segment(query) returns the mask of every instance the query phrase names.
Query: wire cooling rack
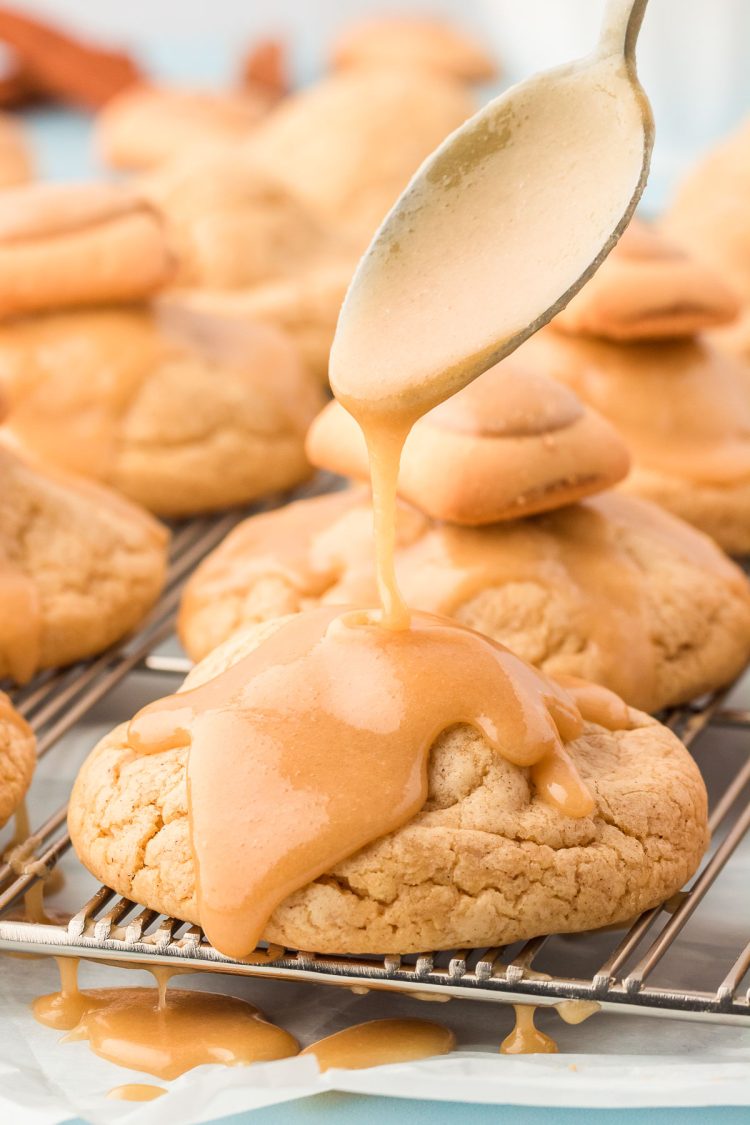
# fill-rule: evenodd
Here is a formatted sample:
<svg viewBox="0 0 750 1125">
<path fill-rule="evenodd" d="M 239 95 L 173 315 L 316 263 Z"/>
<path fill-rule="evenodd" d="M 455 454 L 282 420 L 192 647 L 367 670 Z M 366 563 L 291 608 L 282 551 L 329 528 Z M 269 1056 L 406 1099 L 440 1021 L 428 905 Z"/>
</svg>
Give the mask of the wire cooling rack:
<svg viewBox="0 0 750 1125">
<path fill-rule="evenodd" d="M 223 956 L 208 943 L 200 928 L 143 908 L 103 886 L 63 924 L 25 922 L 8 917 L 13 907 L 70 849 L 65 805 L 53 812 L 22 844 L 23 863 L 0 863 L 0 950 L 83 957 L 95 961 L 134 962 L 146 966 L 179 964 L 188 969 L 418 994 L 552 1005 L 568 1000 L 596 1001 L 605 1010 L 750 1025 L 750 988 L 742 985 L 750 970 L 750 943 L 717 956 L 715 977 L 689 988 L 653 982 L 659 966 L 686 956 L 679 940 L 690 919 L 704 917 L 702 933 L 721 938 L 724 928 L 705 899 L 718 877 L 729 874 L 740 843 L 750 827 L 750 710 L 726 705 L 730 689 L 667 714 L 663 720 L 708 763 L 722 755 L 731 765 L 711 810 L 712 850 L 691 885 L 672 900 L 641 915 L 626 929 L 588 934 L 540 937 L 512 947 L 377 957 L 343 957 L 304 951 L 259 948 L 254 956 L 239 962 Z M 154 651 L 173 634 L 181 589 L 195 567 L 247 513 L 232 513 L 216 518 L 195 520 L 178 528 L 173 537 L 168 581 L 161 599 L 136 635 L 94 660 L 63 670 L 41 674 L 33 683 L 11 693 L 14 703 L 36 731 L 39 757 L 55 753 L 64 738 L 131 673 L 147 671 L 153 677 L 183 676 L 189 662 Z M 733 738 L 732 754 L 724 755 L 726 737 Z"/>
</svg>

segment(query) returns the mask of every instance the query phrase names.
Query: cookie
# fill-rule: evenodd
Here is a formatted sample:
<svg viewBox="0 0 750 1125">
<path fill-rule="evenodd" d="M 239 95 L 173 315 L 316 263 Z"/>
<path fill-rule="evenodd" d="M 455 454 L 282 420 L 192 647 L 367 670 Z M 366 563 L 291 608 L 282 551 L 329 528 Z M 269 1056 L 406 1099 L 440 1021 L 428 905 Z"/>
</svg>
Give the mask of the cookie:
<svg viewBox="0 0 750 1125">
<path fill-rule="evenodd" d="M 139 508 L 104 488 L 51 471 L 25 459 L 0 442 L 0 618 L 3 624 L 0 636 L 0 676 L 26 682 L 39 669 L 71 663 L 98 654 L 137 626 L 158 597 L 165 580 L 167 531 Z"/>
<path fill-rule="evenodd" d="M 646 712 L 683 702 L 728 682 L 742 671 L 750 655 L 750 587 L 744 575 L 708 538 L 649 503 L 611 491 L 586 501 L 535 517 L 472 529 L 436 522 L 406 505 L 400 510 L 396 566 L 399 584 L 410 607 L 451 617 L 504 644 L 551 675 L 570 674 L 602 684 Z M 241 627 L 320 604 L 377 605 L 372 558 L 372 516 L 366 492 L 356 489 L 308 500 L 244 521 L 198 568 L 186 587 L 180 617 L 180 637 L 190 656 L 199 660 Z"/>
<path fill-rule="evenodd" d="M 641 713 L 631 711 L 629 728 L 612 732 L 590 722 L 566 748 L 595 799 L 595 813 L 577 820 L 563 815 L 537 798 L 525 769 L 508 763 L 472 728 L 460 725 L 440 734 L 432 746 L 429 764 L 429 796 L 422 810 L 403 827 L 359 851 L 287 899 L 274 912 L 263 936 L 292 948 L 351 954 L 417 952 L 432 949 L 502 945 L 549 932 L 570 932 L 622 922 L 672 896 L 694 872 L 707 845 L 706 796 L 698 768 L 672 732 Z M 199 924 L 188 822 L 185 747 L 140 756 L 130 745 L 125 724 L 106 736 L 81 768 L 72 796 L 68 821 L 76 853 L 96 877 L 126 897 L 161 912 Z M 207 681 L 255 648 L 281 624 L 272 622 L 247 630 L 196 668 L 185 683 L 186 689 Z"/>
<path fill-rule="evenodd" d="M 33 176 L 33 162 L 24 132 L 12 117 L 6 114 L 0 114 L 0 188 L 14 187 L 29 182 Z"/>
<path fill-rule="evenodd" d="M 614 251 L 603 265 L 554 320 L 554 326 L 565 333 L 624 341 L 682 337 L 715 328 L 733 321 L 739 313 L 740 304 L 732 289 L 723 281 L 720 275 L 660 236 L 653 228 L 636 220 L 628 227 Z"/>
<path fill-rule="evenodd" d="M 242 289 L 267 282 L 297 276 L 348 253 L 349 273 L 353 272 L 356 255 L 332 227 L 320 221 L 294 192 L 266 171 L 231 148 L 218 152 L 189 155 L 139 180 L 139 191 L 161 216 L 175 263 L 171 286 L 229 289 Z"/>
<path fill-rule="evenodd" d="M 739 555 L 750 552 L 750 367 L 744 360 L 724 352 L 704 336 L 624 343 L 595 338 L 571 337 L 547 328 L 521 346 L 516 361 L 559 380 L 615 425 L 631 454 L 634 468 L 621 487 L 626 491 L 657 503 L 711 536 L 728 552 Z"/>
<path fill-rule="evenodd" d="M 36 743 L 32 729 L 13 707 L 7 695 L 0 691 L 0 829 L 4 826 L 19 806 L 31 782 L 36 762 Z"/>
<path fill-rule="evenodd" d="M 4 318 L 39 311 L 138 300 L 154 292 L 170 278 L 173 268 L 161 219 L 150 205 L 123 184 L 54 184 L 46 183 L 10 188 L 0 193 L 0 317 Z"/>
<path fill-rule="evenodd" d="M 282 101 L 259 125 L 244 146 L 246 153 L 300 197 L 321 220 L 349 235 L 360 252 L 368 244 L 376 228 L 424 159 L 475 110 L 474 102 L 466 88 L 454 80 L 426 71 L 354 69 L 333 75 Z"/>
<path fill-rule="evenodd" d="M 390 17 L 386 16 L 359 21 L 339 34 L 332 47 L 331 62 L 335 70 L 356 67 L 400 68 L 412 71 L 424 70 L 448 76 L 464 82 L 487 82 L 498 76 L 494 59 L 484 49 L 479 41 L 452 24 L 429 18 Z"/>
<path fill-rule="evenodd" d="M 249 91 L 217 91 L 159 85 L 133 85 L 110 100 L 96 119 L 96 144 L 102 159 L 113 168 L 130 171 L 142 171 L 175 159 L 187 151 L 241 142 L 268 110 L 269 100 Z"/>
<path fill-rule="evenodd" d="M 716 334 L 717 341 L 729 349 L 750 359 L 750 221 L 747 204 L 750 181 L 750 120 L 746 120 L 738 129 L 701 159 L 678 186 L 675 196 L 662 218 L 661 227 L 668 236 L 718 273 L 726 283 L 732 286 L 742 303 L 742 313 L 736 321 Z"/>
<path fill-rule="evenodd" d="M 327 386 L 329 357 L 340 308 L 353 271 L 348 263 L 322 265 L 295 276 L 284 277 L 238 290 L 207 289 L 179 290 L 167 292 L 158 298 L 159 307 L 167 314 L 175 306 L 220 316 L 229 314 L 278 328 L 293 340 L 310 372 L 323 386 Z"/>
<path fill-rule="evenodd" d="M 304 451 L 304 432 L 322 404 L 322 391 L 305 367 L 292 341 L 272 325 L 247 324 L 242 317 L 174 314 L 163 324 L 152 310 L 135 308 L 81 312 L 33 318 L 0 328 L 0 386 L 4 386 L 14 406 L 7 426 L 21 445 L 56 466 L 104 482 L 160 515 L 181 516 L 233 506 L 296 484 L 311 472 Z"/>
<path fill-rule="evenodd" d="M 568 504 L 615 484 L 626 475 L 630 463 L 624 444 L 610 424 L 580 403 L 574 394 L 544 375 L 528 371 L 511 358 L 491 369 L 419 420 L 409 435 L 402 454 L 398 486 L 400 496 L 431 517 L 464 525 L 483 525 L 525 516 Z M 307 451 L 312 463 L 345 476 L 366 480 L 369 476 L 367 450 L 361 430 L 350 414 L 335 401 L 326 406 L 308 432 Z"/>
</svg>

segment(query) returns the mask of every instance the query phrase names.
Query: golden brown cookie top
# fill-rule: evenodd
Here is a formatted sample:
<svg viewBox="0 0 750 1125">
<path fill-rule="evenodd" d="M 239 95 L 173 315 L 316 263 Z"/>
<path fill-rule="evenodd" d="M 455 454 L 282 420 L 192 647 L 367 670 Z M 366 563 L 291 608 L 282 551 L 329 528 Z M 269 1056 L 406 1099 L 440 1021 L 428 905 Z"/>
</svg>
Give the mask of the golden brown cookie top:
<svg viewBox="0 0 750 1125">
<path fill-rule="evenodd" d="M 53 184 L 45 183 L 4 190 L 0 195 L 0 317 L 52 309 L 143 299 L 168 281 L 173 271 L 162 220 L 149 203 L 125 185 L 91 183 L 85 184 Z"/>
<path fill-rule="evenodd" d="M 714 271 L 666 240 L 651 227 L 636 219 L 625 232 L 618 245 L 594 276 L 555 319 L 553 327 L 568 334 L 607 338 L 615 340 L 643 340 L 687 336 L 732 321 L 739 311 L 739 304 L 733 292 Z"/>
<path fill-rule="evenodd" d="M 230 144 L 243 139 L 268 110 L 269 100 L 256 92 L 206 89 L 157 85 L 139 85 L 130 87 L 110 101 L 99 116 L 97 124 L 97 144 L 103 159 L 114 168 L 143 171 L 179 156 L 189 148 Z"/>
<path fill-rule="evenodd" d="M 469 82 L 487 81 L 497 76 L 496 62 L 483 48 L 479 41 L 453 24 L 430 18 L 384 16 L 359 21 L 338 36 L 332 48 L 331 59 L 333 67 L 337 69 L 366 66 L 419 69 L 429 70 Z"/>
<path fill-rule="evenodd" d="M 538 373 L 530 372 L 511 358 L 489 370 L 472 384 L 425 416 L 414 428 L 405 445 L 399 479 L 399 494 L 431 517 L 465 525 L 488 524 L 558 508 L 611 486 L 626 475 L 629 463 L 626 449 L 610 424 L 580 403 L 571 391 Z M 367 479 L 367 458 L 363 436 L 353 418 L 336 402 L 323 409 L 308 433 L 307 451 L 312 463 L 347 476 Z"/>
</svg>

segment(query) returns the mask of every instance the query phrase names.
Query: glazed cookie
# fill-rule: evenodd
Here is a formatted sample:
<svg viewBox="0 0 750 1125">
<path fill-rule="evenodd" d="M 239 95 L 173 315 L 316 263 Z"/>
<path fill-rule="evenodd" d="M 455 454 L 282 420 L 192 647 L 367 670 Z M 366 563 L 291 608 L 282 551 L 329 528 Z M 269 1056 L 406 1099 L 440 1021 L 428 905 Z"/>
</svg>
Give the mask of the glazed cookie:
<svg viewBox="0 0 750 1125">
<path fill-rule="evenodd" d="M 736 555 L 750 551 L 750 364 L 718 347 L 709 337 L 737 312 L 737 301 L 710 269 L 667 244 L 661 237 L 639 224 L 628 232 L 601 268 L 549 327 L 531 337 L 512 358 L 515 363 L 563 383 L 614 425 L 631 453 L 633 468 L 622 487 L 629 492 L 656 502 L 714 537 L 723 548 Z"/>
<path fill-rule="evenodd" d="M 36 762 L 36 743 L 32 729 L 13 707 L 7 695 L 0 691 L 0 829 L 4 826 L 20 805 L 31 782 Z"/>
<path fill-rule="evenodd" d="M 277 327 L 293 340 L 308 368 L 320 383 L 327 387 L 329 355 L 340 308 L 350 280 L 352 271 L 350 265 L 343 263 L 319 266 L 299 275 L 272 280 L 246 289 L 229 291 L 208 289 L 178 290 L 166 293 L 158 299 L 159 308 L 168 316 L 174 310 L 187 310 L 219 316 L 229 315 Z"/>
<path fill-rule="evenodd" d="M 146 308 L 93 311 L 28 319 L 0 329 L 0 386 L 5 386 L 14 407 L 8 425 L 18 442 L 50 463 L 106 483 L 160 515 L 180 516 L 238 505 L 302 481 L 310 471 L 304 451 L 304 433 L 322 403 L 322 391 L 305 367 L 292 341 L 272 325 L 247 324 L 242 317 L 197 315 L 170 318 L 166 324 Z"/>
<path fill-rule="evenodd" d="M 477 40 L 453 25 L 429 18 L 377 17 L 358 22 L 339 35 L 333 46 L 331 57 L 333 67 L 339 69 L 357 67 L 402 68 L 410 71 L 425 70 L 452 77 L 463 82 L 485 82 L 497 77 L 497 69 L 493 59 Z"/>
<path fill-rule="evenodd" d="M 713 269 L 734 288 L 742 304 L 742 313 L 736 321 L 716 334 L 716 340 L 729 349 L 750 359 L 750 216 L 747 205 L 750 186 L 750 119 L 701 160 L 678 187 L 675 197 L 662 220 L 662 228 L 667 235 Z"/>
<path fill-rule="evenodd" d="M 264 169 L 231 149 L 178 160 L 140 180 L 138 189 L 162 217 L 176 267 L 171 285 L 226 289 L 243 289 L 276 280 L 296 277 L 334 259 L 346 256 L 350 275 L 356 256 L 338 234 L 318 219 L 295 193 Z"/>
<path fill-rule="evenodd" d="M 687 751 L 670 731 L 645 715 L 631 711 L 625 728 L 613 731 L 590 722 L 566 748 L 596 802 L 595 812 L 576 820 L 540 801 L 525 769 L 508 763 L 473 728 L 458 725 L 440 735 L 432 746 L 429 764 L 429 795 L 423 809 L 403 827 L 365 847 L 287 899 L 274 911 L 263 936 L 288 947 L 353 954 L 421 951 L 429 949 L 502 945 L 549 932 L 571 932 L 621 922 L 673 895 L 694 872 L 707 845 L 706 796 L 701 776 Z M 127 724 L 107 735 L 82 767 L 73 792 L 69 816 L 70 833 L 80 859 L 96 877 L 126 897 L 161 912 L 199 924 L 187 807 L 185 746 L 140 756 L 129 743 Z M 276 621 L 247 630 L 196 668 L 184 684 L 186 689 L 206 682 L 252 651 L 283 623 Z"/>
<path fill-rule="evenodd" d="M 568 504 L 619 482 L 630 467 L 626 449 L 611 425 L 593 411 L 584 407 L 572 392 L 541 375 L 529 371 L 511 359 L 493 367 L 460 392 L 424 416 L 409 434 L 402 453 L 398 485 L 399 495 L 431 517 L 464 525 L 481 525 L 521 517 Z M 350 414 L 337 402 L 329 403 L 312 425 L 307 438 L 307 451 L 312 463 L 345 476 L 369 480 L 367 450 L 361 430 Z"/>
<path fill-rule="evenodd" d="M 154 292 L 170 278 L 173 268 L 161 219 L 151 205 L 124 185 L 104 184 L 42 184 L 7 189 L 0 194 L 0 318 L 44 310 L 140 299 Z"/>
<path fill-rule="evenodd" d="M 750 551 L 750 368 L 743 359 L 727 354 L 703 337 L 623 343 L 599 339 L 575 338 L 547 329 L 519 348 L 518 360 L 561 381 L 613 423 L 632 454 L 633 468 L 622 486 L 626 491 L 653 501 L 713 537 L 729 553 L 741 555 Z"/>
<path fill-rule="evenodd" d="M 5 444 L 0 446 L 0 679 L 8 676 L 23 683 L 39 669 L 70 663 L 95 655 L 131 631 L 143 618 L 160 593 L 165 578 L 167 531 L 140 509 L 102 487 L 52 472 L 23 458 Z"/>
<path fill-rule="evenodd" d="M 750 588 L 745 577 L 708 538 L 647 502 L 612 492 L 535 517 L 471 529 L 433 521 L 410 507 L 401 508 L 396 559 L 398 582 L 410 607 L 451 617 L 496 640 L 551 675 L 572 674 L 604 685 L 647 712 L 687 700 L 729 681 L 743 669 L 750 655 Z M 191 657 L 201 658 L 243 626 L 320 604 L 377 604 L 372 559 L 372 518 L 368 496 L 362 489 L 307 500 L 245 521 L 199 567 L 186 588 L 180 618 L 180 636 Z"/>
<path fill-rule="evenodd" d="M 350 236 L 358 252 L 368 244 L 375 229 L 425 157 L 475 110 L 470 93 L 455 80 L 427 71 L 390 70 L 357 68 L 333 75 L 299 93 L 283 100 L 259 125 L 245 145 L 246 153 L 299 196 L 322 221 Z"/>
<path fill-rule="evenodd" d="M 235 144 L 242 141 L 269 109 L 269 101 L 252 91 L 218 91 L 150 85 L 134 85 L 110 100 L 98 117 L 96 133 L 97 147 L 105 162 L 115 168 L 132 171 L 145 170 L 174 159 L 189 150 Z"/>
</svg>

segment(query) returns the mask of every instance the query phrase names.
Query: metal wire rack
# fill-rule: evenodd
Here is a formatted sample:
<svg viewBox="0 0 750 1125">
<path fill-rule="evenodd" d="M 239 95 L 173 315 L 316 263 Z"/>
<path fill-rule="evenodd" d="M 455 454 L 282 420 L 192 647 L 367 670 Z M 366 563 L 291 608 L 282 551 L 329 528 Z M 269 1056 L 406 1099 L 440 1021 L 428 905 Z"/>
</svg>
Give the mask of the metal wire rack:
<svg viewBox="0 0 750 1125">
<path fill-rule="evenodd" d="M 98 961 L 137 962 L 145 967 L 180 963 L 181 968 L 426 995 L 438 994 L 479 1000 L 554 1005 L 568 999 L 595 1001 L 605 1010 L 750 1025 L 750 988 L 741 991 L 750 967 L 750 942 L 730 955 L 708 988 L 691 990 L 654 985 L 651 978 L 730 861 L 750 826 L 750 745 L 745 745 L 739 764 L 711 809 L 714 848 L 690 887 L 669 902 L 645 912 L 625 931 L 583 935 L 538 937 L 520 946 L 421 953 L 417 956 L 351 957 L 262 948 L 243 962 L 224 957 L 209 944 L 199 928 L 150 911 L 102 886 L 64 925 L 21 921 L 8 917 L 11 909 L 70 849 L 65 806 L 57 809 L 25 841 L 23 869 L 11 862 L 0 863 L 0 950 L 75 956 Z M 246 513 L 233 512 L 221 517 L 195 520 L 180 527 L 174 534 L 167 585 L 161 599 L 135 636 L 90 662 L 39 676 L 33 683 L 12 693 L 14 703 L 36 731 L 40 758 L 55 751 L 63 738 L 133 671 L 146 670 L 153 675 L 185 674 L 189 662 L 154 651 L 173 633 L 181 590 L 191 571 Z M 728 727 L 750 732 L 750 710 L 724 705 L 730 689 L 664 716 L 664 720 L 687 744 L 720 739 Z M 295 495 L 319 491 L 320 484 Z M 548 973 L 535 971 L 540 961 Z"/>
</svg>

